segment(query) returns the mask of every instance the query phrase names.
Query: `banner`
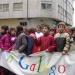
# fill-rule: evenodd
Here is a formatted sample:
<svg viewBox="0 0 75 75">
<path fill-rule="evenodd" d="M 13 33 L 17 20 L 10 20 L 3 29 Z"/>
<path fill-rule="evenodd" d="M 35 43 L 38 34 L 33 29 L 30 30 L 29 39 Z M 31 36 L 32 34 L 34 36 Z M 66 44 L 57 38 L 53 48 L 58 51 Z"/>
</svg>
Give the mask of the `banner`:
<svg viewBox="0 0 75 75">
<path fill-rule="evenodd" d="M 58 53 L 53 53 L 53 54 L 46 52 L 45 51 L 34 54 L 33 54 L 28 57 L 24 54 L 20 54 L 16 51 L 7 52 L 3 51 L 5 52 L 0 52 L 0 65 L 13 72 L 17 74 L 18 75 L 75 75 L 75 51 L 69 53 L 69 55 L 61 55 L 63 54 L 56 52 Z"/>
</svg>

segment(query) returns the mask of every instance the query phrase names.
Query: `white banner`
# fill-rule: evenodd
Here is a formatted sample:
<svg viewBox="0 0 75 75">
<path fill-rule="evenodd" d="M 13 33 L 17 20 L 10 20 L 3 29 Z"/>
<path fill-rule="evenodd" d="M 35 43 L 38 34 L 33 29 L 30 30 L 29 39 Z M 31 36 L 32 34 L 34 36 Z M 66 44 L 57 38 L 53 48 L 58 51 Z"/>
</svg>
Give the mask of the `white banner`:
<svg viewBox="0 0 75 75">
<path fill-rule="evenodd" d="M 11 53 L 7 52 L 0 52 L 0 65 L 17 74 L 18 75 L 75 75 L 75 52 L 70 52 L 70 54 L 68 55 L 63 55 L 60 53 L 55 53 L 51 54 L 46 52 L 42 52 L 34 54 L 29 57 L 27 57 L 23 54 L 19 54 L 18 52 L 14 51 L 10 52 Z"/>
</svg>

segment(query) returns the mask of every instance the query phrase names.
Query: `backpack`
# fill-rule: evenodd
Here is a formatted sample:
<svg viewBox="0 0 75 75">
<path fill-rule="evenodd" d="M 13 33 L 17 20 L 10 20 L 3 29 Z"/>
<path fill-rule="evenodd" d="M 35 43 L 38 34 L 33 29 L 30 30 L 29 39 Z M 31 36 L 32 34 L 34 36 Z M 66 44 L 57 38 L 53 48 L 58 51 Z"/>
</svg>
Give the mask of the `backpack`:
<svg viewBox="0 0 75 75">
<path fill-rule="evenodd" d="M 27 45 L 25 53 L 26 55 L 30 55 L 32 52 L 32 51 L 34 44 L 34 39 L 30 36 L 26 36 L 27 41 Z"/>
</svg>

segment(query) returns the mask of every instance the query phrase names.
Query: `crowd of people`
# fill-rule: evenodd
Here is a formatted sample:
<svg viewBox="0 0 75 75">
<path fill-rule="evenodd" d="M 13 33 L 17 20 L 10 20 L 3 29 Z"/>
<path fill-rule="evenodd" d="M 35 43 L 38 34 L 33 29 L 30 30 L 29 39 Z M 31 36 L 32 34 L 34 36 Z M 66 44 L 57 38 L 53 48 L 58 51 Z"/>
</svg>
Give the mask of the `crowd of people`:
<svg viewBox="0 0 75 75">
<path fill-rule="evenodd" d="M 68 54 L 69 51 L 73 51 L 75 48 L 75 26 L 70 32 L 68 29 L 67 30 L 65 26 L 66 26 L 64 22 L 60 22 L 58 25 L 58 29 L 57 30 L 53 28 L 50 28 L 50 26 L 46 24 L 43 24 L 42 28 L 40 25 L 35 26 L 37 27 L 35 28 L 30 28 L 19 26 L 18 26 L 15 28 L 11 27 L 13 28 L 9 28 L 9 27 L 5 25 L 0 28 L 0 50 L 9 52 L 15 50 L 16 50 L 20 53 L 23 53 L 27 55 L 25 56 L 30 56 L 28 55 L 32 54 L 42 51 L 51 52 L 49 53 L 58 52 L 62 52 L 62 55 Z M 0 75 L 15 75 L 15 74 L 11 72 L 0 66 Z"/>
</svg>

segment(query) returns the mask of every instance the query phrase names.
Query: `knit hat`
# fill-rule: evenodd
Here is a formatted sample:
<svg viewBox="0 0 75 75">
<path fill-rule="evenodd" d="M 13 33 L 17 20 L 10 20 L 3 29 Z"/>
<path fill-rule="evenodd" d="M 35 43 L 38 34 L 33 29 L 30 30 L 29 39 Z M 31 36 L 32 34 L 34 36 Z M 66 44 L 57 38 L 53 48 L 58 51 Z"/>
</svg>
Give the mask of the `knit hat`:
<svg viewBox="0 0 75 75">
<path fill-rule="evenodd" d="M 58 29 L 60 25 L 64 25 L 65 28 L 65 23 L 63 22 L 59 22 L 58 27 Z"/>
</svg>

